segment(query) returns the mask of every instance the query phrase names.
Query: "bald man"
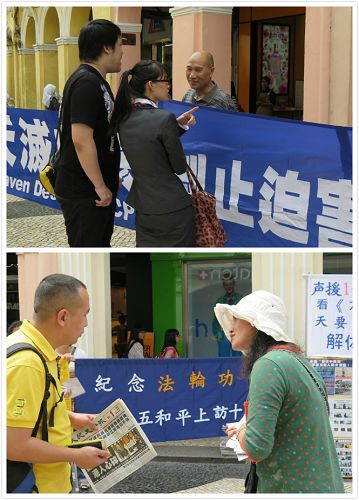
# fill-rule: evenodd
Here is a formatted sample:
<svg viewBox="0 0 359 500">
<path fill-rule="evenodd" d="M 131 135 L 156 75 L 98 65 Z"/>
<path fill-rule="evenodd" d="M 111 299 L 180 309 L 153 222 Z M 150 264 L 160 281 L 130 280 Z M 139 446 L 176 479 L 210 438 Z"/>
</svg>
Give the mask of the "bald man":
<svg viewBox="0 0 359 500">
<path fill-rule="evenodd" d="M 220 89 L 219 87 L 212 79 L 213 74 L 215 69 L 213 56 L 210 52 L 204 51 L 199 51 L 193 53 L 188 62 L 186 69 L 186 77 L 191 89 L 188 90 L 182 99 L 182 101 L 224 110 L 238 111 L 237 105 L 230 96 Z"/>
</svg>

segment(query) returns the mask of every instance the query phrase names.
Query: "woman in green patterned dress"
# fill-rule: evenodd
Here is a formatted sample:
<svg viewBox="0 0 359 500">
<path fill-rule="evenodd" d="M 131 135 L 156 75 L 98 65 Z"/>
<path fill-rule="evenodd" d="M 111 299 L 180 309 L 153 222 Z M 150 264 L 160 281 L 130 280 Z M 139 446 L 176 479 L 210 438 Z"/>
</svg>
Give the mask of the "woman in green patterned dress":
<svg viewBox="0 0 359 500">
<path fill-rule="evenodd" d="M 264 291 L 256 291 L 240 300 L 236 305 L 218 304 L 214 307 L 215 314 L 234 350 L 242 351 L 245 356 L 243 368 L 250 382 L 248 400 L 246 407 L 246 424 L 237 429 L 228 429 L 227 434 L 231 436 L 236 433 L 241 446 L 247 453 L 250 460 L 257 464 L 258 486 L 257 493 L 345 493 L 329 419 L 326 387 L 320 376 L 303 356 L 301 351 L 287 333 L 287 316 L 283 300 L 271 293 Z"/>
</svg>

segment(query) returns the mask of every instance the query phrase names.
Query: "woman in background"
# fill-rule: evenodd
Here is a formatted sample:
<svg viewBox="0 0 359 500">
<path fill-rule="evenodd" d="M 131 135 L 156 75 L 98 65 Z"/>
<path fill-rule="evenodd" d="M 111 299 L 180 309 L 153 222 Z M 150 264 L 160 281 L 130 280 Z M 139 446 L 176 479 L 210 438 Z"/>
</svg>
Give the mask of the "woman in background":
<svg viewBox="0 0 359 500">
<path fill-rule="evenodd" d="M 179 356 L 176 346 L 180 336 L 178 329 L 168 329 L 165 333 L 164 343 L 162 349 L 159 354 L 157 358 L 178 358 Z"/>
<path fill-rule="evenodd" d="M 130 338 L 127 350 L 127 357 L 131 359 L 140 358 L 144 358 L 144 354 L 143 339 L 145 334 L 145 330 L 141 328 L 134 328 L 130 334 Z"/>
</svg>

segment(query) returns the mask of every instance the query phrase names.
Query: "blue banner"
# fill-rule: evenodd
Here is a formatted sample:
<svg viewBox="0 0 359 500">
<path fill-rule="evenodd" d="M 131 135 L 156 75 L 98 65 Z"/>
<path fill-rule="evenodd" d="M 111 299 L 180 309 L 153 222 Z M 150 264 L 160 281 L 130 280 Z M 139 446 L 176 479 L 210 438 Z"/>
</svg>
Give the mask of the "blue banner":
<svg viewBox="0 0 359 500">
<path fill-rule="evenodd" d="M 190 165 L 197 175 L 203 187 L 217 197 L 217 212 L 229 237 L 225 247 L 347 247 L 352 245 L 352 128 L 340 127 L 258 116 L 252 114 L 229 112 L 202 107 L 196 112 L 197 124 L 182 136 L 183 145 Z M 25 110 L 8 108 L 7 125 L 7 159 L 8 167 L 7 192 L 53 206 L 57 206 L 56 201 L 41 189 L 38 179 L 38 172 L 47 162 L 50 149 L 50 141 L 54 141 L 57 117 L 55 112 Z M 124 183 L 117 199 L 116 224 L 134 229 L 134 210 L 125 203 L 133 178 L 126 158 L 122 154 L 120 174 Z M 169 100 L 162 105 L 177 116 L 191 107 L 187 104 Z M 189 190 L 186 176 L 181 176 L 184 186 Z"/>
<path fill-rule="evenodd" d="M 162 441 L 197 438 L 223 435 L 221 428 L 225 423 L 239 421 L 244 413 L 243 405 L 248 391 L 247 383 L 239 378 L 241 360 L 237 358 L 189 358 L 183 359 L 80 359 L 76 360 L 76 375 L 87 392 L 75 399 L 75 408 L 77 412 L 98 413 L 118 398 L 122 398 L 151 441 Z"/>
</svg>

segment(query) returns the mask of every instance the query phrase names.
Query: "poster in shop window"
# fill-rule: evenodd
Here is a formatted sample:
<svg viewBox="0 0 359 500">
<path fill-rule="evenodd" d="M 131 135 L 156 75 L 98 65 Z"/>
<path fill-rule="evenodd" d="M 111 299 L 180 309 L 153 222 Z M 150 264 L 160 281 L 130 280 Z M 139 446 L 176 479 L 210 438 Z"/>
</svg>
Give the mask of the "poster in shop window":
<svg viewBox="0 0 359 500">
<path fill-rule="evenodd" d="M 330 358 L 310 358 L 309 360 L 312 365 L 324 380 L 327 390 L 328 396 L 334 396 L 339 397 L 352 395 L 352 360 L 339 358 L 338 359 Z"/>
<path fill-rule="evenodd" d="M 339 462 L 341 473 L 344 478 L 352 478 L 352 439 L 346 438 L 342 439 L 335 439 L 335 444 L 338 455 Z"/>
<path fill-rule="evenodd" d="M 267 76 L 270 80 L 270 87 L 277 95 L 284 95 L 288 94 L 289 75 L 289 61 L 290 27 L 289 25 L 262 24 L 262 78 Z"/>
<path fill-rule="evenodd" d="M 335 358 L 351 358 L 353 346 L 352 317 L 352 311 L 353 307 L 352 298 L 352 275 L 329 275 L 309 275 L 308 280 L 307 323 L 307 355 L 311 357 L 321 356 Z"/>
<path fill-rule="evenodd" d="M 342 476 L 346 478 L 352 478 L 352 383 L 352 359 L 330 358 L 309 358 L 310 363 L 323 378 L 327 390 L 330 413 L 329 417 L 337 453 Z"/>
</svg>

